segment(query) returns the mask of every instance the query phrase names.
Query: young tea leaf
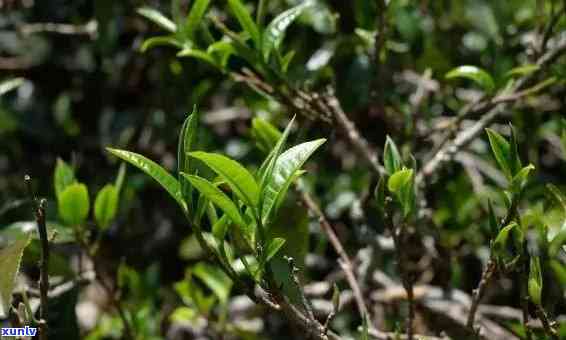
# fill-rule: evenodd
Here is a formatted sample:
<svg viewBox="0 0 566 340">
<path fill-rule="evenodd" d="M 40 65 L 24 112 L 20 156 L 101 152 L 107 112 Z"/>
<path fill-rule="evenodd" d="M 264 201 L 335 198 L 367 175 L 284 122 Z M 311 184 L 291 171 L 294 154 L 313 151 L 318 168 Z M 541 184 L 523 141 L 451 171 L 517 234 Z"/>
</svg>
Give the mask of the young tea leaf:
<svg viewBox="0 0 566 340">
<path fill-rule="evenodd" d="M 275 238 L 271 240 L 267 246 L 267 249 L 265 253 L 265 262 L 268 263 L 279 251 L 283 246 L 285 244 L 286 240 L 282 238 Z"/>
<path fill-rule="evenodd" d="M 229 158 L 219 154 L 198 151 L 189 153 L 189 156 L 200 160 L 203 162 L 225 180 L 237 196 L 250 207 L 257 207 L 259 202 L 259 188 L 253 176 L 250 172 L 237 162 Z"/>
<path fill-rule="evenodd" d="M 410 181 L 413 175 L 413 170 L 411 169 L 404 169 L 396 172 L 392 174 L 388 180 L 388 188 L 391 193 L 398 193 L 404 185 Z"/>
<path fill-rule="evenodd" d="M 104 229 L 108 226 L 111 221 L 115 218 L 118 206 L 118 192 L 117 188 L 113 185 L 107 184 L 100 190 L 95 199 L 94 212 L 95 219 L 99 226 Z"/>
<path fill-rule="evenodd" d="M 391 175 L 396 172 L 400 170 L 402 165 L 402 160 L 400 154 L 396 145 L 392 139 L 387 135 L 385 145 L 383 159 L 385 168 L 388 174 Z"/>
<path fill-rule="evenodd" d="M 275 163 L 272 173 L 264 188 L 263 195 L 262 220 L 266 223 L 273 212 L 274 207 L 277 202 L 281 200 L 280 195 L 284 194 L 287 190 L 284 190 L 294 178 L 295 174 L 321 145 L 325 143 L 325 138 L 303 143 L 289 149 L 279 156 Z"/>
<path fill-rule="evenodd" d="M 528 282 L 528 290 L 531 300 L 534 304 L 541 305 L 541 299 L 543 284 L 541 269 L 540 259 L 537 257 L 532 257 L 530 261 L 530 267 Z"/>
<path fill-rule="evenodd" d="M 540 66 L 536 64 L 527 64 L 525 65 L 519 66 L 512 69 L 505 74 L 506 77 L 520 77 L 528 75 L 540 69 Z"/>
<path fill-rule="evenodd" d="M 129 163 L 142 171 L 151 177 L 159 183 L 163 189 L 165 189 L 177 202 L 180 205 L 184 212 L 187 212 L 187 206 L 182 197 L 179 182 L 175 178 L 159 165 L 151 160 L 143 156 L 136 153 L 118 149 L 106 148 L 107 151 L 119 158 Z"/>
<path fill-rule="evenodd" d="M 186 21 L 185 27 L 184 28 L 184 32 L 190 40 L 194 40 L 195 32 L 201 21 L 210 3 L 210 0 L 196 0 L 192 6 Z"/>
<path fill-rule="evenodd" d="M 487 128 L 486 131 L 488 135 L 492 151 L 495 157 L 497 162 L 504 173 L 508 179 L 512 179 L 513 175 L 512 170 L 514 167 L 511 160 L 511 147 L 508 141 L 498 133 L 491 129 Z"/>
<path fill-rule="evenodd" d="M 513 178 L 511 182 L 511 190 L 516 193 L 520 193 L 524 188 L 528 181 L 530 173 L 536 168 L 531 164 L 527 165 L 529 166 L 526 166 L 519 171 Z"/>
<path fill-rule="evenodd" d="M 83 224 L 86 220 L 88 216 L 90 205 L 88 190 L 84 184 L 78 183 L 74 183 L 67 187 L 58 198 L 58 208 L 59 214 L 62 219 L 67 225 L 76 226 Z"/>
<path fill-rule="evenodd" d="M 172 33 L 176 32 L 177 28 L 176 24 L 161 13 L 157 10 L 149 7 L 142 7 L 137 9 L 137 13 L 143 16 L 161 27 L 166 30 Z"/>
<path fill-rule="evenodd" d="M 194 175 L 189 175 L 182 173 L 182 174 L 193 186 L 196 189 L 204 196 L 218 207 L 235 223 L 241 226 L 246 226 L 237 206 L 230 198 L 214 185 L 205 179 Z"/>
<path fill-rule="evenodd" d="M 465 65 L 453 69 L 446 74 L 446 79 L 463 78 L 469 79 L 473 81 L 486 91 L 486 92 L 491 93 L 495 90 L 495 84 L 491 75 L 482 69 L 475 66 Z"/>
<path fill-rule="evenodd" d="M 283 134 L 274 126 L 267 121 L 256 116 L 252 121 L 252 134 L 258 146 L 262 151 L 267 152 L 273 149 Z"/>
<path fill-rule="evenodd" d="M 275 50 L 278 50 L 284 38 L 287 28 L 302 14 L 304 10 L 311 6 L 311 3 L 307 1 L 284 12 L 279 15 L 268 25 L 263 34 L 262 49 L 264 60 L 267 62 L 271 53 Z"/>
<path fill-rule="evenodd" d="M 183 172 L 189 174 L 193 174 L 190 158 L 187 154 L 194 149 L 197 137 L 199 120 L 199 114 L 195 105 L 192 112 L 185 120 L 183 124 L 178 138 L 177 159 L 177 166 L 178 180 L 180 184 L 181 192 L 190 209 L 192 209 L 192 192 L 190 184 L 181 174 Z"/>
<path fill-rule="evenodd" d="M 252 18 L 245 5 L 239 0 L 228 0 L 228 5 L 243 29 L 249 34 L 256 47 L 260 49 L 261 43 L 261 35 L 260 31 L 258 27 Z"/>
<path fill-rule="evenodd" d="M 171 46 L 181 48 L 183 43 L 179 41 L 175 35 L 168 35 L 166 36 L 158 36 L 149 38 L 145 40 L 140 47 L 140 52 L 144 53 L 149 50 L 155 47 L 160 46 Z"/>
<path fill-rule="evenodd" d="M 194 267 L 192 272 L 194 276 L 200 279 L 217 297 L 221 303 L 225 304 L 228 300 L 233 284 L 229 277 L 222 271 L 217 267 L 201 262 Z"/>
<path fill-rule="evenodd" d="M 66 187 L 76 182 L 75 176 L 73 168 L 63 161 L 62 159 L 58 158 L 56 164 L 54 175 L 54 184 L 56 196 L 59 197 L 60 195 Z"/>
</svg>

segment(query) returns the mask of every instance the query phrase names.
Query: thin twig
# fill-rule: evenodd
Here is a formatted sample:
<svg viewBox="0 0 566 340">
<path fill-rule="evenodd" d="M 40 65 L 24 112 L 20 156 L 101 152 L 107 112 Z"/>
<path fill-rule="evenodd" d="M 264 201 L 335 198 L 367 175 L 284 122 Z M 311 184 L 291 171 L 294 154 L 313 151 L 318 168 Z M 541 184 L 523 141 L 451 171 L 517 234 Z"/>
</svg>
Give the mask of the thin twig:
<svg viewBox="0 0 566 340">
<path fill-rule="evenodd" d="M 536 312 L 537 316 L 541 321 L 544 330 L 546 334 L 552 338 L 554 340 L 559 340 L 559 336 L 554 326 L 554 322 L 551 321 L 548 316 L 544 309 L 540 305 L 536 305 Z"/>
<path fill-rule="evenodd" d="M 320 225 L 323 231 L 327 236 L 336 253 L 339 255 L 340 259 L 339 263 L 346 277 L 346 279 L 354 295 L 359 313 L 363 317 L 369 313 L 363 297 L 361 289 L 353 271 L 353 267 L 350 259 L 336 234 L 318 205 L 307 192 L 300 190 L 301 198 L 307 209 L 317 216 L 318 216 Z"/>
<path fill-rule="evenodd" d="M 299 293 L 303 307 L 308 317 L 312 320 L 316 320 L 313 311 L 312 306 L 309 301 L 306 297 L 302 286 L 298 277 L 299 270 L 296 266 L 293 257 L 286 257 L 291 273 L 291 277 L 293 281 L 299 292 Z"/>
<path fill-rule="evenodd" d="M 482 273 L 480 281 L 477 288 L 473 292 L 472 297 L 472 301 L 470 307 L 466 325 L 469 329 L 475 332 L 474 325 L 475 318 L 478 307 L 487 287 L 494 275 L 496 271 L 496 262 L 490 259 Z"/>
<path fill-rule="evenodd" d="M 38 200 L 33 193 L 31 185 L 31 177 L 27 174 L 24 178 L 27 189 L 30 196 L 35 205 L 35 215 L 38 233 L 40 240 L 41 247 L 40 270 L 40 278 L 39 282 L 40 292 L 40 319 L 38 322 L 40 330 L 39 334 L 41 340 L 47 340 L 48 336 L 47 332 L 48 326 L 47 322 L 48 316 L 48 303 L 49 281 L 48 267 L 49 261 L 49 241 L 47 231 L 45 216 L 46 200 L 42 199 Z"/>
</svg>

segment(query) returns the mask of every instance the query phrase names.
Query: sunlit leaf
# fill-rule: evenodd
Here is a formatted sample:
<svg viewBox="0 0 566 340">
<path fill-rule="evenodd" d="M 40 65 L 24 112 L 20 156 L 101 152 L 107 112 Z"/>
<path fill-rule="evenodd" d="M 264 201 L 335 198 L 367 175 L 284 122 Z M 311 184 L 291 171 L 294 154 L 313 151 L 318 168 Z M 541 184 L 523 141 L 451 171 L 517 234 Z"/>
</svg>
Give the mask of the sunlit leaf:
<svg viewBox="0 0 566 340">
<path fill-rule="evenodd" d="M 6 80 L 0 82 L 0 96 L 2 96 L 7 93 L 18 88 L 19 87 L 24 84 L 25 80 L 25 78 L 14 78 Z"/>
<path fill-rule="evenodd" d="M 536 64 L 527 64 L 517 67 L 516 67 L 507 72 L 506 75 L 508 77 L 513 77 L 517 76 L 519 77 L 526 76 L 535 72 L 539 70 L 540 66 Z"/>
<path fill-rule="evenodd" d="M 508 141 L 498 133 L 491 129 L 487 128 L 486 131 L 488 135 L 492 151 L 498 164 L 508 179 L 512 179 L 513 175 L 512 170 L 513 165 L 511 159 L 511 147 Z"/>
<path fill-rule="evenodd" d="M 252 121 L 252 134 L 258 146 L 262 151 L 267 152 L 273 149 L 283 134 L 274 126 L 267 121 L 259 117 L 255 117 Z"/>
<path fill-rule="evenodd" d="M 144 172 L 158 182 L 161 186 L 164 189 L 172 196 L 186 213 L 187 207 L 182 197 L 179 182 L 175 178 L 159 165 L 151 160 L 143 156 L 136 153 L 118 149 L 106 148 L 107 151 L 119 158 L 129 163 Z"/>
<path fill-rule="evenodd" d="M 484 90 L 489 93 L 493 92 L 495 88 L 495 84 L 490 74 L 478 67 L 469 65 L 460 66 L 448 72 L 445 77 L 448 79 L 463 78 L 469 79 L 473 81 L 480 86 Z"/>
<path fill-rule="evenodd" d="M 400 154 L 396 145 L 392 139 L 387 135 L 384 150 L 383 159 L 385 168 L 388 174 L 391 175 L 401 169 L 402 164 L 402 160 Z"/>
<path fill-rule="evenodd" d="M 233 14 L 234 14 L 244 31 L 248 33 L 252 39 L 256 47 L 259 48 L 261 45 L 261 35 L 260 31 L 258 27 L 252 18 L 245 5 L 239 0 L 228 0 L 228 4 Z"/>
<path fill-rule="evenodd" d="M 267 183 L 263 192 L 263 196 L 262 219 L 266 222 L 269 218 L 272 212 L 276 202 L 280 200 L 279 196 L 284 193 L 284 188 L 294 179 L 293 175 L 299 170 L 310 157 L 326 140 L 324 139 L 319 139 L 313 141 L 302 143 L 287 150 L 278 157 L 273 168 L 270 178 Z"/>
<path fill-rule="evenodd" d="M 184 49 L 177 53 L 177 57 L 192 57 L 206 62 L 215 67 L 217 67 L 218 66 L 215 59 L 206 52 L 195 48 L 190 48 L 190 47 Z"/>
<path fill-rule="evenodd" d="M 392 174 L 388 180 L 388 183 L 387 183 L 389 191 L 393 193 L 398 193 L 402 187 L 403 186 L 409 181 L 411 180 L 414 171 L 411 169 L 404 169 L 396 172 Z"/>
<path fill-rule="evenodd" d="M 529 271 L 528 286 L 528 291 L 532 302 L 539 305 L 541 304 L 541 300 L 543 284 L 541 268 L 540 259 L 537 257 L 531 257 L 530 262 Z"/>
<path fill-rule="evenodd" d="M 168 31 L 173 33 L 176 32 L 177 28 L 176 24 L 157 10 L 149 7 L 142 7 L 137 9 L 137 13 L 145 17 L 159 26 Z"/>
<path fill-rule="evenodd" d="M 257 207 L 259 202 L 259 188 L 253 176 L 250 172 L 237 162 L 225 156 L 219 154 L 196 151 L 188 154 L 192 157 L 200 160 L 203 162 L 225 180 L 236 195 L 250 207 Z"/>
<path fill-rule="evenodd" d="M 214 185 L 205 179 L 194 175 L 189 175 L 182 173 L 193 186 L 196 189 L 204 196 L 223 211 L 233 222 L 241 226 L 245 225 L 244 221 L 239 210 L 235 204 L 230 198 Z"/>
<path fill-rule="evenodd" d="M 54 185 L 56 196 L 59 197 L 63 190 L 68 186 L 76 182 L 75 176 L 73 168 L 63 161 L 62 159 L 58 158 L 56 162 L 56 165 L 54 173 Z"/>
<path fill-rule="evenodd" d="M 228 276 L 217 267 L 201 262 L 194 267 L 192 271 L 193 275 L 201 280 L 218 298 L 222 303 L 226 303 L 228 300 L 232 286 L 232 282 Z"/>
<path fill-rule="evenodd" d="M 118 204 L 118 192 L 117 188 L 113 185 L 107 184 L 100 190 L 96 197 L 94 207 L 94 213 L 95 219 L 98 224 L 102 229 L 106 228 L 109 224 L 115 217 L 117 212 Z"/>
<path fill-rule="evenodd" d="M 64 224 L 75 226 L 83 224 L 87 219 L 90 207 L 90 202 L 87 188 L 84 184 L 78 183 L 74 183 L 65 188 L 58 198 L 58 209 L 60 217 L 66 223 Z"/>
<path fill-rule="evenodd" d="M 266 263 L 270 261 L 279 251 L 283 246 L 285 244 L 286 240 L 282 238 L 274 238 L 268 243 L 265 255 L 265 261 Z"/>
<path fill-rule="evenodd" d="M 307 8 L 312 4 L 307 1 L 284 12 L 279 15 L 270 22 L 263 33 L 262 50 L 263 56 L 265 61 L 268 61 L 270 55 L 274 50 L 278 50 L 284 38 L 287 29 L 303 12 Z"/>
<path fill-rule="evenodd" d="M 171 35 L 167 36 L 158 36 L 149 38 L 144 41 L 139 49 L 143 53 L 155 47 L 160 46 L 171 46 L 179 48 L 182 47 L 182 43 L 179 41 L 175 35 Z"/>
<path fill-rule="evenodd" d="M 185 120 L 181 128 L 178 140 L 177 157 L 177 166 L 178 180 L 180 184 L 182 195 L 191 210 L 192 208 L 192 189 L 189 182 L 180 174 L 183 172 L 188 174 L 192 174 L 194 173 L 192 164 L 187 154 L 195 148 L 198 133 L 199 115 L 196 105 L 192 112 Z"/>
<path fill-rule="evenodd" d="M 195 32 L 197 28 L 201 22 L 204 15 L 210 3 L 210 0 L 196 0 L 192 6 L 188 16 L 187 15 L 187 20 L 184 28 L 184 32 L 189 39 L 193 40 Z"/>
</svg>

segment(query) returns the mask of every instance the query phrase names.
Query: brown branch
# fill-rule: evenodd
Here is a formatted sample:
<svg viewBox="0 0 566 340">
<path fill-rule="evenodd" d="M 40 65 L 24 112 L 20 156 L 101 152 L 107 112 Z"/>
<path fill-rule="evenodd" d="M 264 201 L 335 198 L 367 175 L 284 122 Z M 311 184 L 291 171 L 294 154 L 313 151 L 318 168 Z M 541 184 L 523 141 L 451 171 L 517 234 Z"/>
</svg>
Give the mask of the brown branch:
<svg viewBox="0 0 566 340">
<path fill-rule="evenodd" d="M 31 178 L 29 175 L 25 175 L 24 180 L 31 199 L 36 205 L 34 208 L 38 234 L 40 239 L 41 250 L 40 265 L 39 263 L 40 275 L 39 283 L 40 293 L 40 319 L 38 323 L 40 329 L 39 334 L 41 340 L 48 340 L 48 335 L 47 333 L 48 327 L 47 321 L 48 317 L 48 303 L 49 281 L 48 267 L 49 261 L 49 240 L 47 232 L 45 210 L 47 201 L 43 199 L 38 200 L 33 193 L 31 185 Z"/>
<path fill-rule="evenodd" d="M 548 316 L 542 307 L 543 306 L 537 305 L 536 308 L 536 312 L 537 316 L 540 320 L 543 326 L 543 328 L 546 334 L 554 340 L 559 340 L 559 336 L 557 331 L 555 328 L 555 323 L 551 321 L 550 320 Z"/>
<path fill-rule="evenodd" d="M 318 205 L 307 192 L 300 190 L 301 198 L 308 210 L 319 218 L 319 223 L 324 233 L 325 233 L 334 249 L 340 258 L 339 264 L 354 295 L 359 313 L 361 317 L 368 315 L 368 310 L 364 300 L 362 292 L 353 271 L 353 266 L 351 261 L 338 237 L 329 223 L 322 211 Z"/>
<path fill-rule="evenodd" d="M 467 320 L 466 325 L 471 330 L 475 332 L 474 327 L 474 323 L 476 314 L 478 307 L 487 287 L 494 275 L 496 271 L 496 264 L 491 258 L 482 273 L 480 281 L 477 288 L 473 292 L 472 297 L 472 301 L 470 306 Z"/>
</svg>

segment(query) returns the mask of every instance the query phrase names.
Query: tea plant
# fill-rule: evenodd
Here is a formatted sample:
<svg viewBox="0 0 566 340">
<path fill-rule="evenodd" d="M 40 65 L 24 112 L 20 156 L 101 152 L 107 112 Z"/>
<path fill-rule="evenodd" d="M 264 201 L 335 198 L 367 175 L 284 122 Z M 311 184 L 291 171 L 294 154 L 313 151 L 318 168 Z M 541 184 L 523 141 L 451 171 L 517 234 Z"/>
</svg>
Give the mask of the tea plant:
<svg viewBox="0 0 566 340">
<path fill-rule="evenodd" d="M 9 212 L 31 205 L 35 221 L 14 222 L 0 229 L 0 321 L 15 327 L 38 327 L 40 338 L 134 339 L 189 338 L 226 339 L 298 338 L 311 339 L 560 339 L 566 336 L 564 321 L 566 278 L 566 198 L 560 185 L 566 154 L 566 122 L 563 118 L 564 71 L 564 4 L 556 0 L 501 4 L 478 1 L 435 2 L 383 1 L 247 1 L 173 0 L 168 14 L 159 1 L 137 8 L 136 17 L 123 17 L 127 4 L 99 0 L 87 25 L 40 23 L 17 26 L 17 37 L 6 37 L 9 52 L 30 45 L 22 60 L 0 57 L 0 68 L 34 68 L 40 44 L 18 44 L 20 36 L 42 33 L 85 37 L 94 40 L 63 59 L 82 72 L 51 104 L 57 132 L 84 142 L 79 163 L 92 165 L 90 176 L 82 176 L 75 161 L 67 163 L 45 148 L 52 139 L 41 139 L 41 152 L 29 152 L 42 170 L 24 180 L 28 198 L 0 207 L 0 217 L 10 219 Z M 0 83 L 0 134 L 20 132 L 27 138 L 39 133 L 27 111 L 43 112 L 45 104 L 29 103 L 38 93 L 28 80 L 17 76 Z M 105 146 L 104 162 L 124 161 L 114 180 L 108 182 L 92 152 L 91 119 L 73 112 L 98 107 L 97 153 Z M 133 195 L 146 183 L 140 171 L 155 181 L 172 198 L 180 215 L 167 211 L 154 193 L 136 201 Z M 152 239 L 173 234 L 162 253 L 147 256 L 136 227 L 140 220 L 151 227 Z M 241 107 L 200 114 L 196 107 L 184 118 L 178 134 L 170 133 L 175 116 L 198 101 L 213 108 L 228 106 L 231 100 Z M 108 78 L 108 87 L 92 98 L 93 78 Z M 236 151 L 210 152 L 236 134 Z M 6 159 L 15 159 L 25 143 L 14 137 Z M 146 116 L 120 102 L 129 96 L 138 98 Z M 47 179 L 44 162 L 55 163 L 52 188 L 44 192 Z M 141 75 L 147 81 L 136 92 L 132 85 Z M 20 19 L 1 15 L 0 27 Z M 158 100 L 149 100 L 148 89 L 161 94 Z M 129 258 L 115 248 L 134 248 Z M 26 111 L 25 120 L 6 108 Z M 126 162 L 138 170 L 126 177 Z M 463 47 L 454 48 L 452 36 L 462 40 Z M 90 295 L 103 296 L 96 309 Z M 90 302 L 82 313 L 78 300 Z M 177 147 L 172 154 L 169 149 L 172 139 Z"/>
</svg>

